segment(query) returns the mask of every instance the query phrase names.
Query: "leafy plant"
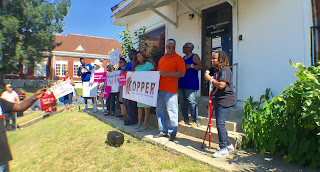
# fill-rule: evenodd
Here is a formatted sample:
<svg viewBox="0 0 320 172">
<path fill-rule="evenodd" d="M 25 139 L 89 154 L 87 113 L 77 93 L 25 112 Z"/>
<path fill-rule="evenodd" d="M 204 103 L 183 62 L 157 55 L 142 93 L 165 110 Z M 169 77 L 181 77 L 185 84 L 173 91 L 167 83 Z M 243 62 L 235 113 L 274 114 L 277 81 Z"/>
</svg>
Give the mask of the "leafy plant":
<svg viewBox="0 0 320 172">
<path fill-rule="evenodd" d="M 253 101 L 253 97 L 249 97 L 246 101 L 244 107 L 244 114 L 242 127 L 246 133 L 244 144 L 248 147 L 252 146 L 262 153 L 268 152 L 286 156 L 285 162 L 295 161 L 302 165 L 309 165 L 312 167 L 320 166 L 320 109 L 320 86 L 319 82 L 320 78 L 320 66 L 316 67 L 312 66 L 307 68 L 302 63 L 293 64 L 290 60 L 290 64 L 298 70 L 295 73 L 298 78 L 296 82 L 292 84 L 280 95 L 272 98 L 272 95 L 270 89 L 266 89 L 265 95 L 260 96 L 259 101 Z"/>
<path fill-rule="evenodd" d="M 144 35 L 146 30 L 146 27 L 142 27 L 134 31 L 133 37 L 130 32 L 127 28 L 123 31 L 124 32 L 118 34 L 118 37 L 121 38 L 121 47 L 123 50 L 122 56 L 124 57 L 128 54 L 131 49 L 134 49 L 134 47 L 136 44 L 140 44 L 141 50 L 142 48 L 145 52 L 148 46 L 146 42 L 144 40 L 146 39 L 146 35 Z"/>
</svg>

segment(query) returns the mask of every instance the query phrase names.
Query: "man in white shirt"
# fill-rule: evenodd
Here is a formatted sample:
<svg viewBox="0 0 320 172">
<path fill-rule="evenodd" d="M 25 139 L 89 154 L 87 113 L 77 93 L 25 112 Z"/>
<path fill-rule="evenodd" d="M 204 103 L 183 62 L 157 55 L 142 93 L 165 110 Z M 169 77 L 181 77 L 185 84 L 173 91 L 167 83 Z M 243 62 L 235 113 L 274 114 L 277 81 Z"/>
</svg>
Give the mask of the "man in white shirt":
<svg viewBox="0 0 320 172">
<path fill-rule="evenodd" d="M 6 91 L 3 92 L 1 96 L 1 98 L 2 98 L 8 101 L 8 102 L 15 103 L 19 104 L 19 98 L 18 94 L 14 91 L 13 92 L 12 86 L 11 84 L 7 84 L 5 87 Z M 4 114 L 5 118 L 5 124 L 6 130 L 10 130 L 10 118 L 12 122 L 11 130 L 15 130 L 16 126 L 16 116 L 14 112 L 9 112 L 11 113 L 6 113 Z"/>
</svg>

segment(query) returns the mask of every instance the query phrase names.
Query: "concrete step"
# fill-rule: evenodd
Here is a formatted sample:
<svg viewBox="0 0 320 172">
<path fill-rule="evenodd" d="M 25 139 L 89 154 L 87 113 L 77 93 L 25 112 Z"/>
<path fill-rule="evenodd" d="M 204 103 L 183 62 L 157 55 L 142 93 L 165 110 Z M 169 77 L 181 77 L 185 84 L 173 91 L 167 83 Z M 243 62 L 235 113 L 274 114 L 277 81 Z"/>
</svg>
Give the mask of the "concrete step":
<svg viewBox="0 0 320 172">
<path fill-rule="evenodd" d="M 229 131 L 233 132 L 237 132 L 237 126 L 238 124 L 234 122 L 226 121 L 225 124 L 226 130 Z M 209 119 L 208 118 L 199 116 L 199 123 L 204 126 L 207 126 L 209 121 Z M 216 119 L 213 119 L 212 117 L 211 125 L 213 128 L 217 128 L 216 125 Z"/>
<path fill-rule="evenodd" d="M 191 127 L 190 125 L 184 124 L 179 124 L 178 128 L 178 132 L 194 137 L 201 139 L 203 139 L 205 135 L 207 127 L 207 126 L 202 125 L 198 127 Z M 240 145 L 243 137 L 246 135 L 238 132 L 228 131 L 228 135 L 230 140 L 233 145 Z M 216 128 L 211 127 L 211 142 L 214 143 L 219 143 L 218 132 Z M 206 138 L 207 141 L 209 138 L 209 133 Z"/>
</svg>

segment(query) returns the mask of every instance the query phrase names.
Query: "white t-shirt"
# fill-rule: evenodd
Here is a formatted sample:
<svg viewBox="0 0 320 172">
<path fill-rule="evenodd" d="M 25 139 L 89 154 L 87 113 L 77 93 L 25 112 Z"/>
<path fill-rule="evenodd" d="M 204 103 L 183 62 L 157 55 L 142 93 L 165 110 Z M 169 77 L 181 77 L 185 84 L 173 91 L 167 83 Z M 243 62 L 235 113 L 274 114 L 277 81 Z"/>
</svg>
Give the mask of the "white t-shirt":
<svg viewBox="0 0 320 172">
<path fill-rule="evenodd" d="M 10 94 L 8 91 L 6 91 L 2 93 L 1 98 L 2 98 L 10 102 L 15 103 L 16 102 L 16 98 L 18 98 L 19 100 L 19 98 L 18 94 L 14 91 L 13 90 Z"/>
</svg>

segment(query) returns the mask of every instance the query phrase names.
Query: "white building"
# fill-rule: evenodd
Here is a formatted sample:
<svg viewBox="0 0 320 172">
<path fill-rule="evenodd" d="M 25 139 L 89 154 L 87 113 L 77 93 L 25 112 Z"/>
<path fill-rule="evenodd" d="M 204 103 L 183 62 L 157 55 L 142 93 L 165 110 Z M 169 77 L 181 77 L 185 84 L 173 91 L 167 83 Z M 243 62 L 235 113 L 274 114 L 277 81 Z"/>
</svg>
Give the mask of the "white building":
<svg viewBox="0 0 320 172">
<path fill-rule="evenodd" d="M 320 0 L 124 0 L 119 4 L 112 8 L 113 14 L 113 25 L 126 26 L 128 30 L 133 32 L 143 26 L 147 27 L 147 31 L 151 36 L 148 43 L 158 48 L 158 52 L 164 53 L 165 49 L 165 40 L 172 38 L 177 41 L 176 52 L 183 57 L 182 46 L 187 42 L 192 42 L 195 46 L 194 53 L 199 54 L 205 69 L 209 68 L 210 62 L 211 52 L 220 47 L 229 54 L 232 60 L 235 90 L 237 91 L 237 100 L 241 102 L 245 101 L 249 96 L 253 96 L 257 100 L 264 92 L 266 88 L 271 88 L 273 95 L 279 95 L 287 87 L 296 80 L 294 73 L 294 68 L 289 65 L 289 58 L 294 62 L 301 62 L 308 66 L 315 64 L 319 59 L 319 41 L 318 37 L 320 16 Z M 207 95 L 207 89 L 204 88 L 204 82 L 202 77 L 200 95 Z M 203 70 L 199 77 L 203 76 Z"/>
</svg>

